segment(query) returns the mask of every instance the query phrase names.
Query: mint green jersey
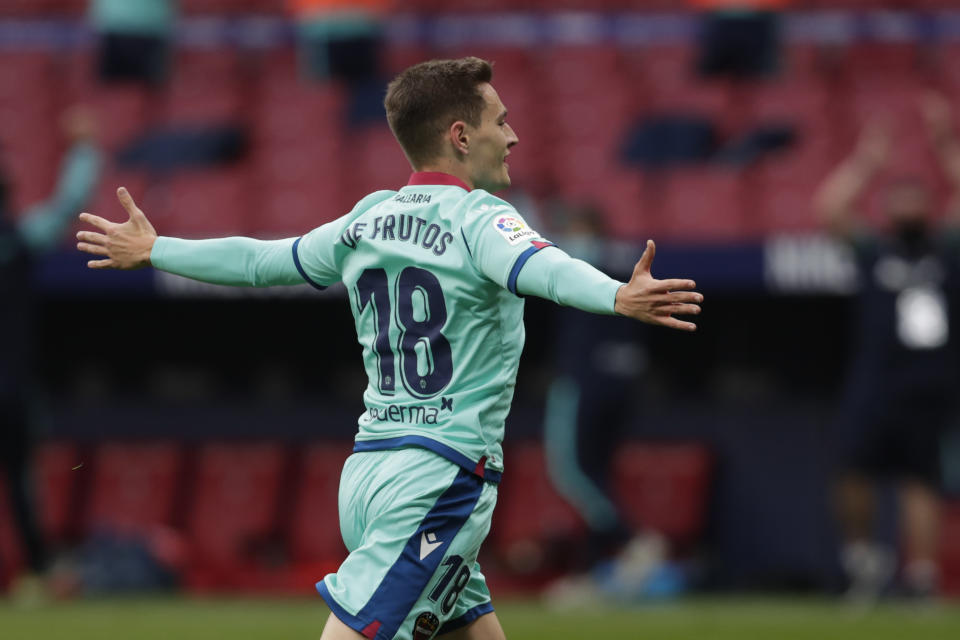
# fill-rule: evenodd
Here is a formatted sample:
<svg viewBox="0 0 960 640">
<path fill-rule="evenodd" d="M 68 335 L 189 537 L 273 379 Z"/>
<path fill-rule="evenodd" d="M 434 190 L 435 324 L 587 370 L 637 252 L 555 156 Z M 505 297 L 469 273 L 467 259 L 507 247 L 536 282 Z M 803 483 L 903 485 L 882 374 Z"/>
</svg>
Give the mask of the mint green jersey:
<svg viewBox="0 0 960 640">
<path fill-rule="evenodd" d="M 364 394 L 366 410 L 359 420 L 358 451 L 414 446 L 427 447 L 480 474 L 496 477 L 503 468 L 502 441 L 524 339 L 523 299 L 516 295 L 516 279 L 525 260 L 538 250 L 551 245 L 532 230 L 510 204 L 482 190 L 469 191 L 447 175 L 427 174 L 435 182 L 442 180 L 450 184 L 410 184 L 397 191 L 380 191 L 365 197 L 348 215 L 312 231 L 296 242 L 293 251 L 303 278 L 320 288 L 342 280 L 348 290 L 369 383 Z"/>
<path fill-rule="evenodd" d="M 307 282 L 319 288 L 341 281 L 347 286 L 369 381 L 355 451 L 383 450 L 414 446 L 426 448 L 490 481 L 498 481 L 503 467 L 501 443 L 524 339 L 522 292 L 595 313 L 613 314 L 621 283 L 558 249 L 537 253 L 551 244 L 530 229 L 512 206 L 482 190 L 469 191 L 459 179 L 443 173 L 416 173 L 401 191 L 380 191 L 363 198 L 350 213 L 299 238 L 265 241 L 239 237 L 199 240 L 157 237 L 149 257 L 154 268 L 206 282 L 236 286 L 277 286 Z"/>
</svg>

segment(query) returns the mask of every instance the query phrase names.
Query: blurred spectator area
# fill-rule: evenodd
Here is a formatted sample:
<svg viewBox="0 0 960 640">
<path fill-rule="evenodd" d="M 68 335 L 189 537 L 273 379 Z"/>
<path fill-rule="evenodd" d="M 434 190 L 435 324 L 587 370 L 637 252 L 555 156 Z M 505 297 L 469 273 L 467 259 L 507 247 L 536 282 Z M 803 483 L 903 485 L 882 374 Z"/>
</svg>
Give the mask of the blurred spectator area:
<svg viewBox="0 0 960 640">
<path fill-rule="evenodd" d="M 634 45 L 599 43 L 522 46 L 515 43 L 453 44 L 442 38 L 421 42 L 409 37 L 393 37 L 386 48 L 388 73 L 422 59 L 474 54 L 496 62 L 495 82 L 521 141 L 510 161 L 515 185 L 540 198 L 553 194 L 601 203 L 618 237 L 720 242 L 815 228 L 809 194 L 851 147 L 860 123 L 884 113 L 894 121 L 897 153 L 891 172 L 929 175 L 946 197 L 916 109 L 919 94 L 932 87 L 960 99 L 959 41 L 853 40 L 829 44 L 801 38 L 790 38 L 781 75 L 754 84 L 698 79 L 693 72 L 694 44 L 681 38 Z M 157 175 L 109 166 L 92 209 L 109 215 L 115 209 L 113 193 L 117 184 L 127 185 L 165 234 L 199 237 L 240 233 L 269 237 L 300 234 L 349 210 L 355 201 L 372 190 L 403 185 L 410 169 L 383 121 L 348 124 L 349 93 L 337 84 L 308 84 L 299 77 L 292 42 L 261 47 L 193 44 L 177 47 L 170 84 L 161 90 L 98 85 L 93 76 L 93 48 L 3 47 L 0 51 L 0 137 L 14 181 L 17 210 L 49 193 L 61 149 L 53 122 L 64 107 L 77 102 L 91 103 L 101 118 L 103 144 L 114 153 L 150 127 L 237 123 L 249 129 L 251 145 L 243 160 L 230 166 Z M 651 173 L 625 164 L 620 152 L 628 129 L 645 116 L 664 113 L 698 114 L 714 124 L 720 149 L 760 124 L 786 125 L 797 133 L 794 145 L 738 166 L 714 162 Z M 662 10 L 673 3 L 655 1 L 558 2 L 470 0 L 456 5 L 463 11 L 530 8 Z M 275 14 L 280 3 L 249 0 L 188 0 L 181 3 L 185 17 Z M 52 18 L 80 16 L 83 2 L 53 0 L 24 2 L 0 1 L 0 16 Z M 799 8 L 899 6 L 894 2 L 799 2 Z M 401 3 L 405 11 L 427 13 L 447 7 L 442 3 L 420 0 Z M 935 9 L 952 3 L 928 0 L 911 7 Z"/>
<path fill-rule="evenodd" d="M 337 497 L 340 471 L 352 445 L 347 441 L 319 441 L 295 446 L 273 441 L 206 442 L 199 445 L 170 440 L 152 441 L 107 441 L 96 444 L 58 441 L 45 443 L 38 450 L 36 475 L 42 508 L 41 519 L 45 534 L 55 548 L 67 549 L 100 534 L 142 540 L 195 591 L 247 589 L 306 592 L 319 575 L 335 570 L 346 554 L 338 528 Z M 620 451 L 615 468 L 616 487 L 632 521 L 657 528 L 685 550 L 703 535 L 712 458 L 701 444 L 633 444 Z M 584 525 L 547 480 L 542 444 L 533 441 L 517 443 L 507 450 L 514 473 L 500 488 L 498 524 L 491 537 L 490 568 L 529 579 L 549 577 L 548 552 L 557 542 L 582 533 Z M 0 491 L 0 586 L 23 565 L 10 521 L 5 491 Z"/>
<path fill-rule="evenodd" d="M 346 554 L 339 532 L 337 506 L 340 470 L 351 449 L 350 441 L 334 440 L 301 443 L 255 440 L 191 442 L 171 440 L 109 440 L 99 442 L 47 441 L 39 447 L 35 472 L 44 534 L 56 550 L 70 550 L 100 535 L 142 542 L 193 591 L 307 592 L 319 575 L 335 570 Z M 482 559 L 486 573 L 504 589 L 521 589 L 550 580 L 564 567 L 565 544 L 583 533 L 585 525 L 555 491 L 547 478 L 542 444 L 521 439 L 506 447 L 510 470 L 500 487 L 496 521 Z M 714 454 L 704 445 L 679 441 L 632 441 L 619 450 L 613 465 L 613 485 L 632 524 L 661 531 L 681 557 L 699 550 L 704 537 L 711 500 L 711 486 L 717 482 Z M 945 509 L 942 558 L 945 591 L 960 594 L 960 555 L 954 542 L 960 527 L 960 505 L 953 501 Z M 0 589 L 24 565 L 11 523 L 5 490 L 0 492 Z"/>
</svg>

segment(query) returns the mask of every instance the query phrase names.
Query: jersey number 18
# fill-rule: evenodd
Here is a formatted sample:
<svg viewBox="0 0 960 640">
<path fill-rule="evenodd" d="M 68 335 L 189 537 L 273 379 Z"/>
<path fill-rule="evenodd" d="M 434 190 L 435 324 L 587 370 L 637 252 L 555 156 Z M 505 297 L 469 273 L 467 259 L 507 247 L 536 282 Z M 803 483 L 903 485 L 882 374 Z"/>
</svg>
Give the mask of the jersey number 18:
<svg viewBox="0 0 960 640">
<path fill-rule="evenodd" d="M 395 352 L 390 342 L 391 304 L 389 293 L 390 283 L 385 269 L 379 268 L 366 269 L 357 281 L 356 288 L 360 313 L 370 303 L 373 307 L 376 330 L 373 348 L 378 360 L 379 388 L 382 393 L 390 396 L 395 392 L 396 356 L 400 361 L 400 374 L 405 388 L 411 395 L 421 398 L 431 397 L 441 392 L 451 380 L 453 369 L 450 343 L 441 331 L 446 322 L 447 314 L 443 292 L 437 277 L 427 270 L 411 266 L 403 269 L 394 282 L 395 321 L 400 333 Z"/>
</svg>

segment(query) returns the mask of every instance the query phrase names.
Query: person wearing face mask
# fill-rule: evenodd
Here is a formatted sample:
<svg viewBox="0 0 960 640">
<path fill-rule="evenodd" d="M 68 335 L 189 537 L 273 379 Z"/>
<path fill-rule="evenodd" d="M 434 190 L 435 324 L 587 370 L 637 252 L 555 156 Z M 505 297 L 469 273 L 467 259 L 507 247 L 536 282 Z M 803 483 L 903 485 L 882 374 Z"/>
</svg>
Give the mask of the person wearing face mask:
<svg viewBox="0 0 960 640">
<path fill-rule="evenodd" d="M 886 227 L 876 233 L 859 226 L 854 205 L 886 163 L 891 140 L 883 123 L 874 122 L 865 127 L 854 153 L 827 178 L 815 196 L 815 207 L 827 229 L 850 245 L 858 268 L 860 291 L 854 328 L 856 341 L 839 423 L 842 469 L 835 484 L 834 499 L 843 542 L 840 560 L 849 582 L 848 597 L 868 601 L 886 592 L 899 570 L 894 549 L 873 537 L 877 480 L 892 479 L 897 493 L 900 560 L 897 592 L 908 596 L 931 597 L 937 593 L 939 571 L 937 563 L 940 502 L 939 437 L 955 416 L 955 391 L 958 382 L 957 289 L 960 279 L 960 212 L 956 205 L 941 225 L 932 221 L 933 197 L 922 178 L 904 175 L 890 182 L 882 193 Z M 929 95 L 922 104 L 924 116 L 942 166 L 960 195 L 960 145 L 952 132 L 950 108 L 940 96 Z"/>
</svg>

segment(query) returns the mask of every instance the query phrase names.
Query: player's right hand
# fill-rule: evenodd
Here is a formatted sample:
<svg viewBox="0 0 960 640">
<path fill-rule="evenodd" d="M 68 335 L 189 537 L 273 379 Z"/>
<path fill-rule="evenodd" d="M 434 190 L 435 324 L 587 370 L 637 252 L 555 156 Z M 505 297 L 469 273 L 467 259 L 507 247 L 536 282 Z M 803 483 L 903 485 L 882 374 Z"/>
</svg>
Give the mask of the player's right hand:
<svg viewBox="0 0 960 640">
<path fill-rule="evenodd" d="M 88 213 L 80 213 L 80 220 L 97 228 L 103 232 L 81 231 L 77 233 L 77 249 L 104 258 L 88 261 L 87 266 L 96 269 L 134 269 L 150 265 L 150 254 L 157 235 L 153 227 L 142 211 L 137 207 L 129 193 L 124 187 L 120 187 L 117 192 L 119 201 L 129 215 L 128 220 L 121 223 L 111 222 L 99 216 Z"/>
<path fill-rule="evenodd" d="M 676 319 L 673 315 L 698 315 L 701 309 L 699 305 L 703 300 L 703 295 L 693 290 L 696 286 L 694 281 L 686 279 L 676 279 L 656 280 L 651 274 L 652 263 L 655 255 L 655 243 L 648 239 L 645 251 L 636 265 L 629 283 L 621 287 L 616 294 L 615 307 L 616 313 L 648 323 L 686 331 L 695 331 L 697 327 L 694 323 Z"/>
</svg>

